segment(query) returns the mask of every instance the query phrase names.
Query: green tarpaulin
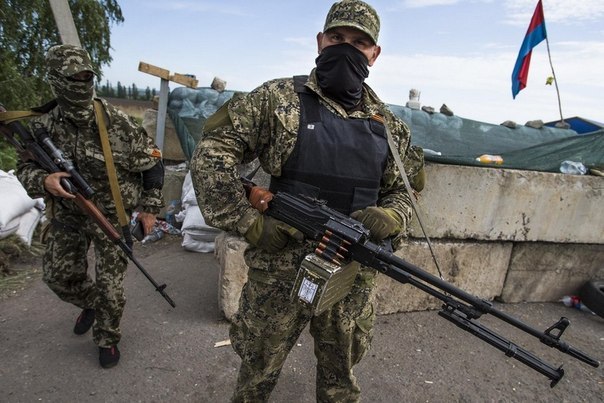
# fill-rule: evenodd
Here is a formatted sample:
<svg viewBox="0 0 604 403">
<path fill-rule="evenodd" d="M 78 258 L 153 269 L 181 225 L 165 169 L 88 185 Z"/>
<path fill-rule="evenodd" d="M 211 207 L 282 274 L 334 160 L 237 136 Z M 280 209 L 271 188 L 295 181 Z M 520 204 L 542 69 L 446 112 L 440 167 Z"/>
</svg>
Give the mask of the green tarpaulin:
<svg viewBox="0 0 604 403">
<path fill-rule="evenodd" d="M 563 161 L 573 161 L 583 163 L 586 167 L 602 170 L 604 166 L 604 130 L 579 135 L 574 131 L 545 126 L 539 129 L 519 125 L 514 128 L 436 113 L 430 113 L 396 105 L 389 105 L 390 109 L 410 126 L 412 134 L 412 143 L 424 148 L 426 160 L 448 164 L 486 166 L 475 159 L 484 154 L 497 155 L 503 157 L 503 164 L 497 166 L 506 168 L 558 172 Z M 168 113 L 175 125 L 185 156 L 190 158 L 196 144 L 199 140 L 205 120 L 236 92 L 232 91 L 219 92 L 209 88 L 190 89 L 184 87 L 176 89 L 169 94 Z"/>
</svg>

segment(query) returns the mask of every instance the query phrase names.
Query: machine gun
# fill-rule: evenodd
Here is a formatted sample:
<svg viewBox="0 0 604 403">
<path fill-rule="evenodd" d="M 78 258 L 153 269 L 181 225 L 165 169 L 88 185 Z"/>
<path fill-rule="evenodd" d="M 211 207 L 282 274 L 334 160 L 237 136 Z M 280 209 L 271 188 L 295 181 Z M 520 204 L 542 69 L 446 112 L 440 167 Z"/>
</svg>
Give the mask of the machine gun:
<svg viewBox="0 0 604 403">
<path fill-rule="evenodd" d="M 111 223 L 89 198 L 93 195 L 94 191 L 76 169 L 72 162 L 64 157 L 62 151 L 54 145 L 45 128 L 41 126 L 35 129 L 35 136 L 22 124 L 17 121 L 11 121 L 7 123 L 0 121 L 0 131 L 6 139 L 16 150 L 23 161 L 32 160 L 48 173 L 63 172 L 69 173 L 70 177 L 61 179 L 61 183 L 64 189 L 75 196 L 74 203 L 97 224 L 102 231 L 116 244 L 121 248 L 126 255 L 153 285 L 160 294 L 171 306 L 175 308 L 175 303 L 165 291 L 166 284 L 159 285 L 144 268 L 134 255 L 131 246 L 124 241 L 119 233 Z M 0 104 L 0 113 L 6 112 L 5 108 Z"/>
<path fill-rule="evenodd" d="M 551 379 L 550 387 L 554 387 L 564 374 L 562 367 L 555 368 L 535 355 L 491 330 L 477 321 L 483 314 L 489 314 L 535 337 L 543 343 L 594 367 L 599 367 L 599 362 L 560 339 L 570 322 L 564 317 L 542 332 L 495 308 L 492 303 L 472 295 L 404 260 L 394 255 L 387 246 L 375 244 L 369 240 L 369 231 L 359 222 L 328 207 L 324 201 L 301 195 L 297 197 L 284 192 L 278 192 L 274 195 L 267 192 L 252 192 L 251 183 L 243 178 L 244 186 L 248 194 L 257 193 L 250 200 L 253 206 L 268 206 L 259 210 L 288 224 L 302 232 L 306 237 L 320 242 L 314 254 L 333 264 L 340 265 L 347 259 L 356 261 L 363 265 L 373 268 L 401 283 L 412 285 L 443 302 L 439 315 L 498 349 L 506 354 Z"/>
</svg>

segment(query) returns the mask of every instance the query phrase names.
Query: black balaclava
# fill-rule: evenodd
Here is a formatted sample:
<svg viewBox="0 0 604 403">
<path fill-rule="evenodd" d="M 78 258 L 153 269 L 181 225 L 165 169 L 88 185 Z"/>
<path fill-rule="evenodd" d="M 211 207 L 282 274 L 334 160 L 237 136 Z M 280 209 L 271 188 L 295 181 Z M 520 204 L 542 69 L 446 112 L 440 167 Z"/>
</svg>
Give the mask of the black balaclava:
<svg viewBox="0 0 604 403">
<path fill-rule="evenodd" d="M 359 50 L 346 42 L 341 44 L 329 46 L 324 48 L 316 59 L 316 73 L 319 86 L 325 94 L 340 104 L 347 110 L 349 110 L 357 106 L 362 96 L 363 86 L 363 82 L 369 76 L 368 61 L 365 55 Z"/>
</svg>

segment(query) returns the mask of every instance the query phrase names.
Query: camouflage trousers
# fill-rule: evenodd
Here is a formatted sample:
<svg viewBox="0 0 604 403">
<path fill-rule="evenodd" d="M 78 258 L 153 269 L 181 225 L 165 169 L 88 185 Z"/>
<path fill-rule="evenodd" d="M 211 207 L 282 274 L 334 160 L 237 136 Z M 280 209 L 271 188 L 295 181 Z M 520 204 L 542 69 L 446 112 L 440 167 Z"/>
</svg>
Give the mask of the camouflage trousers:
<svg viewBox="0 0 604 403">
<path fill-rule="evenodd" d="M 352 369 L 369 350 L 372 338 L 375 315 L 372 295 L 376 273 L 373 269 L 361 269 L 349 294 L 342 300 L 318 316 L 313 316 L 308 306 L 289 297 L 293 283 L 280 281 L 269 284 L 254 278 L 253 268 L 242 291 L 238 313 L 234 317 L 230 330 L 230 338 L 234 349 L 242 361 L 232 402 L 266 402 L 275 386 L 287 356 L 304 328 L 310 323 L 310 332 L 314 340 L 314 349 L 317 360 L 316 377 L 316 402 L 358 402 L 360 397 L 360 390 Z"/>
<path fill-rule="evenodd" d="M 96 312 L 96 320 L 93 326 L 93 340 L 99 347 L 106 347 L 117 344 L 120 340 L 121 334 L 119 326 L 126 300 L 124 295 L 123 282 L 128 262 L 126 256 L 88 217 L 73 213 L 67 213 L 56 216 L 52 219 L 46 240 L 46 249 L 43 261 L 43 280 L 60 299 L 75 305 L 80 308 L 94 308 Z M 94 247 L 95 275 L 94 279 L 88 274 L 88 250 L 92 243 Z"/>
</svg>

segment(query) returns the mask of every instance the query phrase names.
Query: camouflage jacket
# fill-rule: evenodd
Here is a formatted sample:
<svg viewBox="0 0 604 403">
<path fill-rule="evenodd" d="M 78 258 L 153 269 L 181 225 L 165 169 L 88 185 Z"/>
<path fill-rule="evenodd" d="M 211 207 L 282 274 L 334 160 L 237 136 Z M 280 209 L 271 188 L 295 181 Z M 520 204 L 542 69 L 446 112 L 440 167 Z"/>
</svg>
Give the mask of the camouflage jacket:
<svg viewBox="0 0 604 403">
<path fill-rule="evenodd" d="M 161 157 L 161 153 L 145 130 L 130 119 L 127 115 L 101 99 L 106 113 L 107 129 L 123 201 L 127 212 L 137 209 L 157 214 L 163 205 L 162 189 L 143 190 L 142 172 L 154 166 Z M 111 192 L 100 137 L 96 124 L 93 120 L 88 128 L 82 129 L 65 120 L 61 116 L 59 107 L 55 107 L 47 113 L 37 118 L 33 119 L 31 123 L 40 122 L 47 128 L 51 139 L 58 148 L 62 150 L 66 159 L 72 160 L 78 171 L 95 191 L 92 199 L 99 208 L 110 214 L 115 214 L 115 205 Z M 48 173 L 31 161 L 19 162 L 17 176 L 31 197 L 50 197 L 49 193 L 45 191 L 43 183 Z M 72 203 L 55 203 L 56 208 L 64 208 L 75 211 L 79 209 Z"/>
<path fill-rule="evenodd" d="M 236 231 L 240 234 L 244 234 L 258 215 L 247 200 L 239 179 L 237 165 L 258 158 L 264 171 L 272 176 L 280 176 L 282 167 L 294 148 L 298 131 L 300 112 L 299 95 L 294 91 L 293 77 L 268 81 L 247 94 L 237 94 L 205 124 L 214 127 L 204 134 L 197 147 L 191 161 L 193 181 L 204 218 L 209 224 L 227 231 Z M 368 118 L 375 114 L 384 116 L 409 176 L 415 175 L 423 166 L 423 158 L 419 161 L 407 157 L 410 146 L 410 133 L 408 127 L 386 107 L 369 86 L 364 85 L 362 111 L 356 111 L 349 115 L 341 106 L 323 95 L 316 82 L 314 69 L 305 85 L 318 95 L 321 103 L 334 113 L 346 118 Z M 378 205 L 395 209 L 407 225 L 411 216 L 411 203 L 398 169 L 390 155 L 382 180 Z"/>
</svg>

